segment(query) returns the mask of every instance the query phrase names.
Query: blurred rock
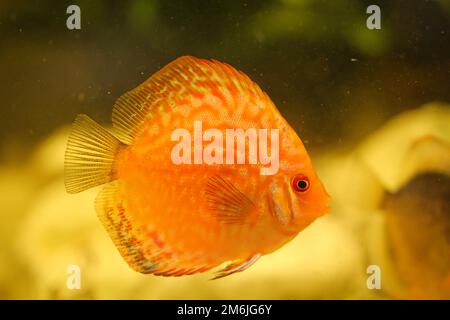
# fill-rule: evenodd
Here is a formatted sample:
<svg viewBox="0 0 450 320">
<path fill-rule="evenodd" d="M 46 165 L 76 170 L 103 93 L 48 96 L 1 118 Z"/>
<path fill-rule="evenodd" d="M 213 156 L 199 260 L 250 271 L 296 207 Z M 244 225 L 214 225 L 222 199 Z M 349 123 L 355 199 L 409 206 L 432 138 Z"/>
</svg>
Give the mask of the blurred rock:
<svg viewBox="0 0 450 320">
<path fill-rule="evenodd" d="M 409 150 L 420 141 L 429 137 L 433 137 L 443 143 L 450 143 L 450 106 L 438 103 L 431 103 L 417 109 L 405 112 L 400 115 L 395 117 L 380 129 L 373 133 L 357 150 L 357 155 L 388 191 L 395 191 L 409 179 L 414 173 L 409 169 L 408 175 L 405 169 L 405 165 L 410 166 L 407 162 L 405 158 Z M 444 163 L 438 158 L 432 157 L 435 164 Z"/>
<path fill-rule="evenodd" d="M 395 117 L 371 135 L 352 152 L 347 153 L 339 158 L 334 155 L 329 157 L 328 165 L 324 164 L 324 182 L 334 196 L 334 211 L 359 236 L 360 242 L 367 254 L 366 265 L 380 265 L 382 272 L 382 294 L 394 298 L 449 298 L 450 260 L 450 196 L 449 192 L 450 162 L 450 106 L 432 102 L 416 110 L 406 112 Z M 339 160 L 332 164 L 332 159 Z"/>
</svg>

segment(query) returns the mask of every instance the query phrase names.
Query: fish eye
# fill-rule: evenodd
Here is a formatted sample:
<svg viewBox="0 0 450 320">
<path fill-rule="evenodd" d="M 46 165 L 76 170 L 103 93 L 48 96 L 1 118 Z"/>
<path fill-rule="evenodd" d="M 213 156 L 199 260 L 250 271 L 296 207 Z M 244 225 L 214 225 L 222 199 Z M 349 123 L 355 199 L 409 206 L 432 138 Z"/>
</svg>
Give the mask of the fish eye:
<svg viewBox="0 0 450 320">
<path fill-rule="evenodd" d="M 299 175 L 295 176 L 292 182 L 292 186 L 295 191 L 300 192 L 304 192 L 308 190 L 310 185 L 309 180 L 306 176 L 302 175 Z"/>
</svg>

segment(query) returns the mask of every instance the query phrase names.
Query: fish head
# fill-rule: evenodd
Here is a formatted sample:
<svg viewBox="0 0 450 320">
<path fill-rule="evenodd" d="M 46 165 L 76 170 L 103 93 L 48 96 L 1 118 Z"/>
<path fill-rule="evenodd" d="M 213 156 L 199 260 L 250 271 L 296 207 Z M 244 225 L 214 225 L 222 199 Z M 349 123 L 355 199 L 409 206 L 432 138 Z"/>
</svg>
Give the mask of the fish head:
<svg viewBox="0 0 450 320">
<path fill-rule="evenodd" d="M 329 211 L 329 207 L 330 197 L 320 179 L 311 165 L 306 166 L 302 165 L 301 168 L 297 167 L 291 168 L 285 171 L 280 171 L 277 175 L 273 177 L 269 188 L 270 198 L 269 205 L 269 209 L 272 215 L 278 223 L 284 226 L 286 230 L 297 232 L 305 228 L 316 219 Z"/>
</svg>

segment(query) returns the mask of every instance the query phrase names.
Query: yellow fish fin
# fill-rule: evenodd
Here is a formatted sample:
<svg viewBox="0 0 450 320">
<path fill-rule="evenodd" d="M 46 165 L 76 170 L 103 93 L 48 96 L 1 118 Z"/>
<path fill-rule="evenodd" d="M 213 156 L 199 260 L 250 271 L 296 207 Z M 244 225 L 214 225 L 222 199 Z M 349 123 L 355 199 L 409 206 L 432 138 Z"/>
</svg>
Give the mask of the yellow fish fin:
<svg viewBox="0 0 450 320">
<path fill-rule="evenodd" d="M 225 277 L 237 272 L 241 272 L 247 269 L 255 263 L 261 256 L 262 255 L 258 253 L 251 256 L 247 259 L 244 259 L 236 260 L 232 262 L 224 268 L 216 273 L 216 275 L 210 280 L 213 280 Z"/>
<path fill-rule="evenodd" d="M 234 223 L 241 224 L 247 221 L 252 215 L 257 213 L 257 207 L 249 198 L 230 182 L 219 175 L 214 175 L 207 180 L 205 191 L 205 196 L 208 208 L 212 215 L 218 220 L 223 223 L 231 224 Z"/>
<path fill-rule="evenodd" d="M 73 124 L 65 154 L 64 171 L 64 180 L 66 189 L 68 193 L 77 193 L 98 185 L 109 182 L 115 179 L 115 159 L 117 154 L 124 145 L 113 135 L 86 115 L 80 114 L 76 118 Z"/>
<path fill-rule="evenodd" d="M 119 97 L 113 106 L 112 117 L 113 126 L 120 140 L 127 144 L 131 144 L 134 138 L 140 131 L 145 121 L 155 116 L 154 108 L 166 112 L 177 112 L 184 115 L 203 104 L 192 103 L 194 101 L 211 95 L 221 104 L 218 109 L 223 109 L 226 105 L 231 110 L 236 110 L 237 104 L 242 104 L 249 108 L 256 108 L 269 107 L 275 110 L 273 104 L 265 93 L 249 78 L 243 73 L 226 64 L 214 60 L 210 61 L 189 56 L 181 56 L 157 72 L 137 87 Z"/>
<path fill-rule="evenodd" d="M 136 88 L 127 92 L 118 98 L 113 107 L 112 116 L 112 121 L 115 132 L 121 141 L 127 144 L 131 144 L 134 137 L 137 131 L 144 121 L 148 116 L 150 108 L 152 104 L 152 95 L 149 87 L 141 85 Z"/>
<path fill-rule="evenodd" d="M 136 222 L 127 210 L 127 204 L 122 195 L 122 183 L 119 179 L 104 187 L 97 197 L 95 203 L 97 214 L 102 223 L 105 227 L 121 255 L 131 268 L 139 273 L 167 276 L 176 276 L 187 275 L 205 271 L 210 269 L 215 266 L 196 265 L 190 261 L 182 261 L 158 238 L 156 232 L 148 231 Z"/>
</svg>

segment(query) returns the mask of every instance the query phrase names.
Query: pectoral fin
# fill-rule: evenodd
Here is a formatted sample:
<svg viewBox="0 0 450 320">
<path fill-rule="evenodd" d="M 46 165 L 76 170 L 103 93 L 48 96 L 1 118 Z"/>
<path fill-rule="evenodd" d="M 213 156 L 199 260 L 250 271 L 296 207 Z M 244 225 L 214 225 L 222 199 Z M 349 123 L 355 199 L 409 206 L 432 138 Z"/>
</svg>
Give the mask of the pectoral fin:
<svg viewBox="0 0 450 320">
<path fill-rule="evenodd" d="M 224 178 L 218 175 L 210 177 L 206 185 L 205 196 L 209 210 L 213 216 L 221 222 L 230 224 L 231 223 L 235 223 L 242 224 L 248 219 L 251 214 L 256 212 L 256 206 L 249 198 L 230 182 Z"/>
</svg>

